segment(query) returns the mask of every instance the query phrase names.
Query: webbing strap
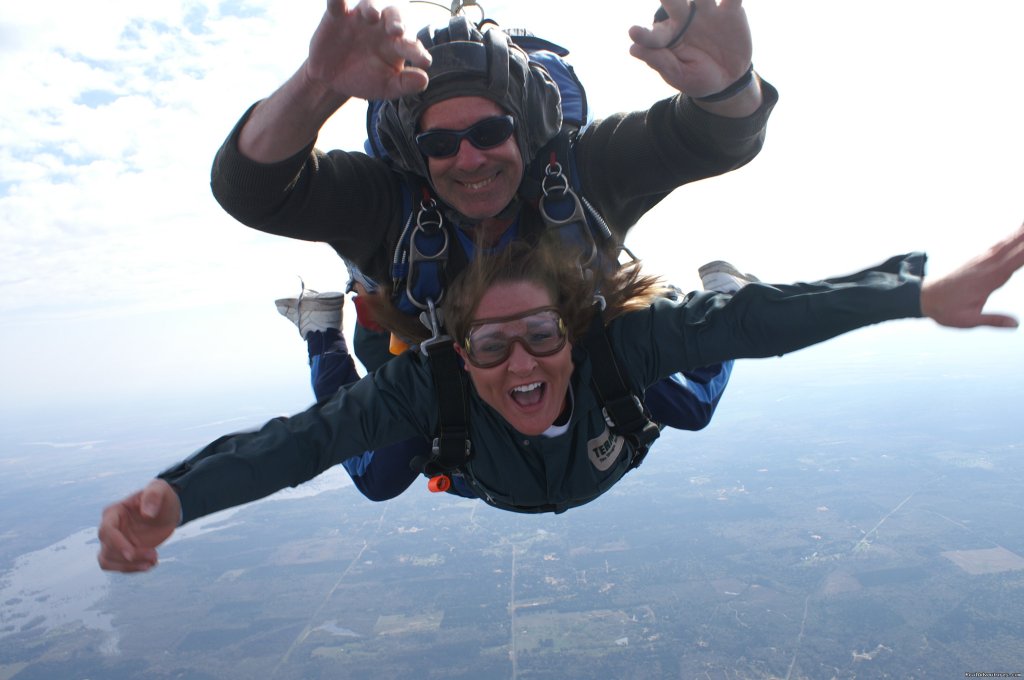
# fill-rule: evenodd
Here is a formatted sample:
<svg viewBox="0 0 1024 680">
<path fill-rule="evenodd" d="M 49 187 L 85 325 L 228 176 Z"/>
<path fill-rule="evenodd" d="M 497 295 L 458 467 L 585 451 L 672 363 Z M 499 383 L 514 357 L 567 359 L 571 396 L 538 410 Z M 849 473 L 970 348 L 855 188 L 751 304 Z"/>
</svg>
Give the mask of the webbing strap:
<svg viewBox="0 0 1024 680">
<path fill-rule="evenodd" d="M 468 426 L 469 415 L 468 402 L 468 391 L 463 372 L 451 338 L 447 336 L 442 336 L 424 347 L 432 373 L 439 413 L 439 424 L 438 433 L 433 442 L 432 455 L 429 461 L 423 461 L 423 469 L 428 475 L 452 471 L 467 462 L 471 456 L 471 450 Z"/>
<path fill-rule="evenodd" d="M 661 435 L 657 424 L 651 421 L 640 398 L 631 391 L 621 372 L 619 363 L 608 339 L 600 306 L 596 305 L 591 325 L 582 343 L 590 355 L 592 370 L 592 385 L 603 407 L 605 418 L 613 432 L 630 439 L 634 449 L 631 467 L 639 466 L 652 443 Z"/>
</svg>

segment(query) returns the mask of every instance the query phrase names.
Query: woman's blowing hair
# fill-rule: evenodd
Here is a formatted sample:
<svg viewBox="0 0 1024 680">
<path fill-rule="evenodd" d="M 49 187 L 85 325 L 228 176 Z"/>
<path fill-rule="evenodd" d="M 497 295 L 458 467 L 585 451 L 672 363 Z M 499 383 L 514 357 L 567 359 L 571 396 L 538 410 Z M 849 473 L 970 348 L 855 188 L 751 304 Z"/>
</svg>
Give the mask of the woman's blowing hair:
<svg viewBox="0 0 1024 680">
<path fill-rule="evenodd" d="M 606 302 L 604 317 L 606 322 L 625 312 L 649 306 L 654 299 L 664 293 L 664 287 L 656 277 L 644 275 L 638 262 L 629 263 L 605 274 L 596 272 L 591 276 L 583 276 L 573 257 L 566 257 L 565 249 L 557 243 L 543 243 L 531 246 L 521 242 L 515 242 L 497 253 L 479 256 L 450 284 L 444 300 L 444 322 L 448 331 L 458 343 L 464 341 L 482 296 L 493 285 L 505 283 L 530 282 L 547 290 L 563 318 L 571 339 L 580 338 L 586 333 L 594 312 L 595 290 L 600 291 Z M 594 276 L 600 277 L 595 283 Z"/>
<path fill-rule="evenodd" d="M 639 262 L 631 262 L 604 273 L 596 272 L 583 277 L 573 257 L 568 257 L 563 244 L 556 240 L 543 240 L 540 244 L 529 245 L 518 240 L 498 252 L 478 255 L 449 285 L 442 300 L 442 322 L 447 330 L 458 343 L 464 340 L 480 300 L 487 289 L 495 284 L 525 281 L 537 284 L 547 290 L 561 314 L 572 339 L 582 337 L 587 331 L 594 311 L 595 291 L 600 291 L 606 302 L 604 317 L 606 322 L 625 312 L 648 307 L 655 298 L 664 295 L 665 288 L 658 278 L 643 274 Z M 378 293 L 366 296 L 377 323 L 412 344 L 428 339 L 431 333 L 418 319 L 396 309 L 390 302 L 390 290 L 382 288 Z"/>
</svg>

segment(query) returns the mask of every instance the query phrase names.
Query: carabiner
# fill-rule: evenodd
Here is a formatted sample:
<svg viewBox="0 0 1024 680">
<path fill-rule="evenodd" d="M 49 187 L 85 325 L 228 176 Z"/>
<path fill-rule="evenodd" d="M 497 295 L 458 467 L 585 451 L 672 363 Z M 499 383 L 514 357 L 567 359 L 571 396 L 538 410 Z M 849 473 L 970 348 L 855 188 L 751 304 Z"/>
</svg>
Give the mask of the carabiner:
<svg viewBox="0 0 1024 680">
<path fill-rule="evenodd" d="M 409 239 L 407 269 L 405 280 L 407 298 L 412 305 L 422 310 L 426 309 L 431 300 L 430 294 L 436 295 L 436 302 L 440 302 L 444 294 L 444 289 L 440 286 L 441 270 L 433 278 L 439 282 L 439 290 L 427 291 L 427 302 L 420 301 L 413 289 L 420 284 L 416 269 L 425 264 L 436 264 L 442 271 L 446 262 L 449 248 L 449 233 L 444 227 L 444 218 L 436 207 L 436 201 L 431 199 L 422 203 Z M 433 254 L 423 253 L 416 238 L 421 234 L 426 237 L 435 237 L 439 234 L 444 238 L 439 249 Z"/>
</svg>

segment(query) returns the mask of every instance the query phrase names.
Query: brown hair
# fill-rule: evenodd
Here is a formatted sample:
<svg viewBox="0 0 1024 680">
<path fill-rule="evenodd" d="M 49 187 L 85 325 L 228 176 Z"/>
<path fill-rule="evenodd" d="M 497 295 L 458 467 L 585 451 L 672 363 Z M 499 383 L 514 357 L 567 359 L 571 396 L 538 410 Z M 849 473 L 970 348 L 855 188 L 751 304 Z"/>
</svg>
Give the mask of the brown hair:
<svg viewBox="0 0 1024 680">
<path fill-rule="evenodd" d="M 555 306 L 559 309 L 568 330 L 570 339 L 582 337 L 587 331 L 593 315 L 595 290 L 601 291 L 606 303 L 604 317 L 606 322 L 625 312 L 646 307 L 665 290 L 657 278 L 642 274 L 639 262 L 632 262 L 604 275 L 595 283 L 594 275 L 582 276 L 579 268 L 558 244 L 549 242 L 531 246 L 521 242 L 515 242 L 499 252 L 478 257 L 459 275 L 448 289 L 443 305 L 445 327 L 459 344 L 464 340 L 484 292 L 496 284 L 527 281 L 536 284 L 548 291 Z"/>
<path fill-rule="evenodd" d="M 549 292 L 554 304 L 559 310 L 569 332 L 570 339 L 582 337 L 587 331 L 593 315 L 595 290 L 600 291 L 606 302 L 604 317 L 606 323 L 620 314 L 649 306 L 654 299 L 665 294 L 665 287 L 657 277 L 643 274 L 639 261 L 633 261 L 606 273 L 593 273 L 584 277 L 572 258 L 565 255 L 565 249 L 557 239 L 544 239 L 541 243 L 531 245 L 518 240 L 497 252 L 478 255 L 449 285 L 442 300 L 442 321 L 449 334 L 461 344 L 465 337 L 483 293 L 495 284 L 526 281 L 537 284 Z M 428 339 L 431 333 L 417 318 L 401 312 L 390 303 L 390 290 L 383 288 L 376 293 L 366 296 L 378 324 L 412 344 Z"/>
</svg>

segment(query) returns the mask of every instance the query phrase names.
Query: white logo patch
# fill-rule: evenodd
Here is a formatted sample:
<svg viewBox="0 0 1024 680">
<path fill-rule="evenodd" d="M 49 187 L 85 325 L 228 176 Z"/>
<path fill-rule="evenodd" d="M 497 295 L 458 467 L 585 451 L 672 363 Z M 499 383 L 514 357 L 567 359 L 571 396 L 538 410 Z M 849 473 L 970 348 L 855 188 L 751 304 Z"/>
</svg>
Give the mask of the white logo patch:
<svg viewBox="0 0 1024 680">
<path fill-rule="evenodd" d="M 624 444 L 623 438 L 613 434 L 606 428 L 600 436 L 588 442 L 588 455 L 591 462 L 599 471 L 606 471 L 612 466 L 623 450 Z"/>
</svg>

